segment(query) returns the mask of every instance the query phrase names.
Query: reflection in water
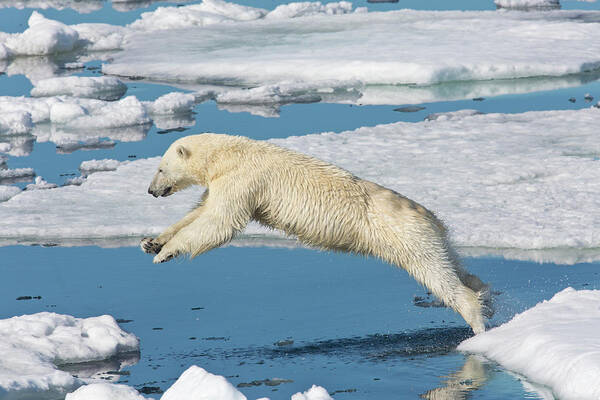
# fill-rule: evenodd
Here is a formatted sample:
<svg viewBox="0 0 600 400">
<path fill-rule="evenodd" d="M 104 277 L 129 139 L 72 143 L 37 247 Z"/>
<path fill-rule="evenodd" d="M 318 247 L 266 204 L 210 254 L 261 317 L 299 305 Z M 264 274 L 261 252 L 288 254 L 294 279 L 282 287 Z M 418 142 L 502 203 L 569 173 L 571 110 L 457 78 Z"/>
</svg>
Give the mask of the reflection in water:
<svg viewBox="0 0 600 400">
<path fill-rule="evenodd" d="M 489 378 L 490 372 L 490 367 L 487 363 L 483 362 L 479 356 L 471 355 L 466 357 L 465 362 L 461 369 L 449 375 L 445 381 L 445 386 L 433 389 L 421 395 L 422 398 L 430 400 L 461 400 L 466 399 L 470 392 L 477 390 L 484 385 Z"/>
<path fill-rule="evenodd" d="M 58 368 L 63 371 L 71 373 L 71 374 L 80 378 L 86 378 L 99 379 L 113 381 L 118 381 L 121 376 L 128 375 L 128 373 L 121 370 L 126 367 L 134 365 L 140 360 L 140 352 L 129 352 L 127 353 L 122 353 L 115 357 L 105 360 L 59 365 Z"/>
<path fill-rule="evenodd" d="M 375 334 L 359 337 L 332 339 L 292 346 L 243 349 L 234 350 L 232 354 L 226 356 L 278 358 L 291 358 L 315 355 L 320 355 L 332 357 L 353 357 L 358 356 L 374 362 L 378 362 L 400 357 L 408 357 L 425 354 L 443 354 L 453 351 L 459 343 L 472 336 L 471 328 L 461 327 L 452 328 L 432 328 L 393 334 Z"/>
</svg>

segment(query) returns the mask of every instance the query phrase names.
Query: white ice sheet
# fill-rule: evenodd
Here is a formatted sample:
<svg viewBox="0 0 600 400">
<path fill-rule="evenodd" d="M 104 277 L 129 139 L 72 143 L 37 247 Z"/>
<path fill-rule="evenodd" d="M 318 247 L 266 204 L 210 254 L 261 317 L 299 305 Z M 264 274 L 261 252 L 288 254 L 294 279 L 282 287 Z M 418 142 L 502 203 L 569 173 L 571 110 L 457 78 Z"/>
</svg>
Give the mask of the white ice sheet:
<svg viewBox="0 0 600 400">
<path fill-rule="evenodd" d="M 468 339 L 458 346 L 458 350 L 474 353 L 479 353 L 497 362 L 506 368 L 523 375 L 532 381 L 550 387 L 559 399 L 591 400 L 600 398 L 600 345 L 597 334 L 600 330 L 600 290 L 575 290 L 569 287 L 553 297 L 516 316 L 510 321 L 496 328 Z"/>
</svg>

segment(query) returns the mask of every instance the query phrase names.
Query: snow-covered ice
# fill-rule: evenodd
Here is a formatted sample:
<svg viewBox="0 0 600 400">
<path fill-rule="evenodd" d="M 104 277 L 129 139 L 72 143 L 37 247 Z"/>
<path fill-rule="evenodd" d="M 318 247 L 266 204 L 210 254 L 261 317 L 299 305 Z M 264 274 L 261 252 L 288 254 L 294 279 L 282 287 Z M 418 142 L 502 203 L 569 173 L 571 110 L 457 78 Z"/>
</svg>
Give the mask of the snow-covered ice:
<svg viewBox="0 0 600 400">
<path fill-rule="evenodd" d="M 502 251 L 509 256 L 514 253 L 518 258 L 539 259 L 542 250 L 546 261 L 558 260 L 568 263 L 600 259 L 600 215 L 589 212 L 600 208 L 600 169 L 597 165 L 600 148 L 596 130 L 600 119 L 600 109 L 591 108 L 580 110 L 533 112 L 517 114 L 464 115 L 460 112 L 420 123 L 398 123 L 368 127 L 341 133 L 327 133 L 270 140 L 274 143 L 306 153 L 336 164 L 363 178 L 371 180 L 402 193 L 436 212 L 449 225 L 454 242 L 461 247 Z M 179 193 L 167 199 L 155 199 L 147 194 L 147 187 L 156 169 L 159 157 L 134 161 L 118 167 L 116 171 L 94 173 L 82 185 L 37 192 L 25 191 L 0 205 L 0 236 L 4 243 L 33 240 L 68 242 L 88 238 L 104 239 L 155 235 L 183 216 L 197 200 L 202 190 L 193 189 Z M 251 225 L 244 234 L 279 239 L 280 234 Z"/>
<path fill-rule="evenodd" d="M 16 111 L 14 112 L 4 112 L 0 113 L 0 134 L 18 135 L 27 133 L 33 128 L 33 124 L 31 116 L 28 112 L 22 111 Z"/>
<path fill-rule="evenodd" d="M 89 385 L 81 386 L 75 391 L 66 395 L 65 400 L 147 400 L 147 398 L 143 396 L 134 388 L 123 384 L 101 383 L 94 383 Z"/>
<path fill-rule="evenodd" d="M 20 193 L 21 189 L 20 188 L 16 186 L 6 185 L 0 185 L 0 202 L 6 201 L 17 194 Z"/>
<path fill-rule="evenodd" d="M 183 372 L 174 384 L 164 392 L 160 399 L 165 400 L 247 400 L 246 396 L 235 388 L 225 377 L 213 374 L 198 366 L 194 365 Z M 82 387 L 66 396 L 65 400 L 148 400 L 133 388 L 122 384 L 102 383 L 93 383 Z M 302 393 L 293 394 L 290 400 L 334 400 L 323 387 L 313 385 L 310 389 Z M 257 400 L 270 400 L 265 397 Z"/>
<path fill-rule="evenodd" d="M 169 115 L 190 113 L 195 103 L 195 96 L 192 94 L 177 92 L 172 92 L 159 97 L 153 101 L 147 101 L 143 102 L 149 114 L 164 115 Z"/>
<path fill-rule="evenodd" d="M 44 190 L 57 188 L 58 186 L 57 184 L 51 183 L 44 180 L 42 176 L 37 176 L 32 184 L 28 184 L 25 189 L 29 191 L 34 190 Z"/>
<path fill-rule="evenodd" d="M 12 183 L 32 179 L 35 175 L 35 171 L 31 168 L 22 168 L 10 169 L 0 169 L 0 183 Z"/>
<path fill-rule="evenodd" d="M 479 353 L 509 369 L 523 375 L 531 381 L 548 386 L 558 398 L 584 400 L 600 399 L 600 343 L 597 338 L 600 327 L 600 290 L 575 290 L 568 287 L 553 297 L 518 315 L 508 322 L 500 326 L 466 340 L 458 346 L 458 350 L 474 353 Z"/>
<path fill-rule="evenodd" d="M 98 160 L 94 159 L 85 161 L 80 164 L 79 169 L 83 175 L 87 176 L 93 173 L 103 171 L 112 171 L 116 170 L 119 166 L 124 164 L 129 161 L 120 161 L 112 159 L 106 159 Z"/>
<path fill-rule="evenodd" d="M 325 388 L 319 386 L 313 385 L 310 389 L 305 392 L 301 393 L 297 393 L 292 396 L 290 400 L 334 400 L 329 394 Z"/>
<path fill-rule="evenodd" d="M 19 316 L 0 321 L 0 352 L 2 356 L 0 363 L 0 396 L 15 392 L 22 396 L 43 391 L 51 391 L 63 393 L 86 382 L 81 379 L 73 377 L 70 373 L 59 370 L 56 365 L 102 360 L 127 352 L 135 352 L 139 350 L 139 341 L 134 335 L 121 330 L 113 318 L 107 315 L 82 319 L 53 313 L 43 312 L 35 314 Z"/>
<path fill-rule="evenodd" d="M 518 9 L 522 10 L 529 9 L 553 9 L 560 8 L 560 4 L 559 0 L 494 0 L 494 2 L 498 8 Z"/>
<path fill-rule="evenodd" d="M 102 137 L 122 141 L 139 141 L 144 139 L 152 121 L 161 129 L 193 125 L 195 121 L 191 116 L 195 95 L 173 92 L 162 96 L 153 101 L 140 101 L 133 95 L 117 101 L 108 101 L 65 96 L 56 96 L 35 98 L 0 96 L 0 133 L 17 134 L 29 134 L 35 136 L 37 142 L 55 142 L 62 152 L 69 152 L 81 145 L 107 144 L 98 142 Z M 50 79 L 51 84 L 44 87 L 54 87 L 56 79 Z M 74 91 L 73 85 L 65 89 L 65 91 Z M 67 78 L 55 78 L 60 82 Z M 105 96 L 110 92 L 104 91 Z"/>
<path fill-rule="evenodd" d="M 43 55 L 67 52 L 74 50 L 80 45 L 78 33 L 72 28 L 58 21 L 47 19 L 35 10 L 31 15 L 28 21 L 29 27 L 22 33 L 12 34 L 8 34 L 0 32 L 0 58 L 7 58 L 10 56 L 24 56 Z"/>
<path fill-rule="evenodd" d="M 185 371 L 178 379 L 162 396 L 160 400 L 180 400 L 192 398 L 196 400 L 211 400 L 215 399 L 226 400 L 246 400 L 246 397 L 222 376 L 213 374 L 197 366 L 192 366 Z"/>
<path fill-rule="evenodd" d="M 0 0 L 0 8 L 14 8 L 18 9 L 31 8 L 46 9 L 50 8 L 60 10 L 69 8 L 83 14 L 92 12 L 101 9 L 103 4 L 102 0 Z"/>
<path fill-rule="evenodd" d="M 51 78 L 37 81 L 31 91 L 31 96 L 36 97 L 67 96 L 82 98 L 90 98 L 102 100 L 117 100 L 123 96 L 127 90 L 127 86 L 115 77 L 85 77 L 71 76 L 69 77 L 63 77 Z"/>
<path fill-rule="evenodd" d="M 206 82 L 226 82 L 234 84 L 263 85 L 292 80 L 314 83 L 323 80 L 359 81 L 365 84 L 414 84 L 425 85 L 446 82 L 549 76 L 562 76 L 597 69 L 600 59 L 595 39 L 600 32 L 600 23 L 582 23 L 571 14 L 558 12 L 531 15 L 524 13 L 432 11 L 403 10 L 372 13 L 348 13 L 341 15 L 329 15 L 325 13 L 295 18 L 263 18 L 248 21 L 220 23 L 195 27 L 181 21 L 177 29 L 165 21 L 174 21 L 183 8 L 170 7 L 153 12 L 152 18 L 159 18 L 154 25 L 169 28 L 155 33 L 146 31 L 130 33 L 123 51 L 115 55 L 113 62 L 102 66 L 105 73 L 128 76 L 142 76 L 159 80 Z M 156 57 L 156 49 L 161 49 L 160 57 Z M 135 24 L 131 27 L 146 28 Z"/>
</svg>

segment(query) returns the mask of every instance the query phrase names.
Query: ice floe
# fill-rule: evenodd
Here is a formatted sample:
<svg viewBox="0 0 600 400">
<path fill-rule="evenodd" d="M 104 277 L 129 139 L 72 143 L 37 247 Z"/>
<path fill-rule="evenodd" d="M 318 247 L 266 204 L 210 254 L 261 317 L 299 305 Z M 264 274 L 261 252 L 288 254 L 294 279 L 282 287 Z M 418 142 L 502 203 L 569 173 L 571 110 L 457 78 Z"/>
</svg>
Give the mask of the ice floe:
<svg viewBox="0 0 600 400">
<path fill-rule="evenodd" d="M 79 35 L 74 29 L 60 22 L 43 17 L 39 12 L 33 11 L 28 21 L 29 27 L 22 33 L 10 34 L 0 33 L 0 50 L 0 57 L 7 58 L 11 56 L 24 56 L 43 55 L 67 52 L 74 50 L 79 46 Z"/>
<path fill-rule="evenodd" d="M 192 366 L 185 371 L 178 379 L 162 396 L 160 400 L 182 400 L 191 398 L 199 400 L 211 400 L 215 399 L 230 400 L 246 400 L 246 397 L 222 376 L 213 374 L 197 366 Z"/>
<path fill-rule="evenodd" d="M 25 189 L 29 191 L 34 190 L 44 190 L 57 188 L 58 186 L 57 184 L 46 182 L 41 176 L 37 176 L 32 184 L 28 184 Z"/>
<path fill-rule="evenodd" d="M 136 390 L 132 387 L 123 384 L 101 383 L 95 383 L 82 386 L 75 391 L 66 395 L 65 400 L 147 400 L 147 398 L 143 396 Z"/>
<path fill-rule="evenodd" d="M 124 95 L 127 90 L 127 86 L 115 77 L 85 77 L 71 76 L 69 77 L 61 77 L 45 79 L 37 81 L 31 91 L 31 96 L 36 97 L 67 96 L 82 98 L 90 98 L 102 100 L 118 100 Z"/>
<path fill-rule="evenodd" d="M 61 10 L 69 8 L 83 14 L 92 12 L 101 9 L 103 4 L 102 0 L 0 0 L 0 8 L 13 8 L 22 9 L 26 8 L 49 9 L 49 8 Z"/>
<path fill-rule="evenodd" d="M 140 141 L 144 138 L 153 120 L 160 129 L 169 129 L 184 126 L 192 126 L 195 122 L 191 115 L 195 100 L 194 95 L 176 92 L 164 95 L 153 101 L 140 102 L 135 96 L 129 96 L 117 101 L 108 101 L 65 96 L 56 96 L 35 98 L 0 96 L 0 134 L 5 133 L 13 135 L 33 135 L 38 142 L 55 142 L 60 152 L 70 152 L 84 147 L 93 148 L 104 148 L 115 144 L 100 140 L 104 138 L 122 141 Z M 89 90 L 88 94 L 94 97 L 119 95 L 116 91 L 111 92 L 109 87 L 120 87 L 121 82 L 112 77 L 107 81 L 91 81 L 90 86 L 98 85 L 98 87 L 90 87 L 84 78 L 82 87 L 75 87 L 79 81 L 68 78 L 57 78 L 44 81 L 50 84 L 41 84 L 42 89 L 35 94 L 51 93 L 58 83 L 64 83 L 63 92 L 80 92 Z M 13 151 L 12 155 L 16 155 L 17 150 L 11 145 L 5 152 Z M 20 151 L 21 155 L 29 153 Z"/>
<path fill-rule="evenodd" d="M 271 11 L 218 0 L 206 0 L 201 3 L 178 7 L 160 7 L 124 27 L 108 24 L 86 23 L 68 26 L 33 12 L 29 27 L 24 33 L 0 33 L 0 58 L 10 59 L 0 69 L 10 74 L 25 73 L 33 81 L 69 73 L 50 62 L 44 67 L 41 60 L 21 61 L 20 55 L 71 52 L 75 50 L 96 51 L 116 51 L 103 67 L 103 72 L 114 75 L 191 84 L 241 85 L 259 89 L 230 101 L 239 94 L 219 91 L 223 107 L 232 110 L 242 111 L 245 97 L 256 114 L 277 116 L 276 103 L 303 102 L 315 100 L 314 88 L 325 88 L 336 80 L 338 87 L 347 89 L 330 96 L 321 96 L 321 100 L 365 104 L 402 104 L 527 92 L 573 86 L 598 77 L 600 46 L 595 39 L 600 33 L 600 15 L 596 12 L 580 12 L 558 11 L 539 13 L 428 11 L 401 10 L 372 13 L 343 1 L 335 3 L 304 2 L 281 5 Z M 299 89 L 290 96 L 285 96 L 287 82 L 310 84 L 313 88 L 305 92 Z M 554 0 L 497 0 L 506 3 L 550 3 Z M 43 34 L 44 40 L 36 40 L 37 34 Z M 268 106 L 261 109 L 261 97 Z"/>
<path fill-rule="evenodd" d="M 174 384 L 164 392 L 160 399 L 165 400 L 247 400 L 246 396 L 234 387 L 225 377 L 213 374 L 198 366 L 194 365 L 183 372 Z M 79 388 L 75 391 L 66 395 L 65 400 L 148 400 L 133 388 L 122 384 L 102 383 L 93 383 Z M 334 400 L 323 387 L 313 385 L 307 392 L 293 394 L 290 400 Z M 265 397 L 257 400 L 270 400 Z"/>
<path fill-rule="evenodd" d="M 94 160 L 85 161 L 80 164 L 79 169 L 81 171 L 82 175 L 87 176 L 93 173 L 103 171 L 112 171 L 116 170 L 119 166 L 124 164 L 129 161 L 120 161 L 112 159 Z"/>
<path fill-rule="evenodd" d="M 559 0 L 494 0 L 494 2 L 498 8 L 517 9 L 523 10 L 532 9 L 555 9 L 560 8 L 560 4 Z"/>
<path fill-rule="evenodd" d="M 35 171 L 31 168 L 21 168 L 11 169 L 5 168 L 7 169 L 0 169 L 0 183 L 6 184 L 7 183 L 12 183 L 29 180 L 35 176 Z"/>
<path fill-rule="evenodd" d="M 6 201 L 17 194 L 21 192 L 20 188 L 16 186 L 4 185 L 0 184 L 0 202 Z"/>
<path fill-rule="evenodd" d="M 334 400 L 329 394 L 325 388 L 319 386 L 313 385 L 310 389 L 305 392 L 301 393 L 297 393 L 292 396 L 290 400 Z"/>
<path fill-rule="evenodd" d="M 43 312 L 35 314 L 19 316 L 0 321 L 0 352 L 2 356 L 0 363 L 0 396 L 15 393 L 21 398 L 32 397 L 33 393 L 48 392 L 62 394 L 83 384 L 86 380 L 74 377 L 71 373 L 60 370 L 57 366 L 65 364 L 101 360 L 116 356 L 121 353 L 139 351 L 139 342 L 135 336 L 120 329 L 114 319 L 107 315 L 82 319 L 53 313 Z"/>
<path fill-rule="evenodd" d="M 537 14 L 489 12 L 440 12 L 399 10 L 376 13 L 349 13 L 342 15 L 319 14 L 300 18 L 269 18 L 270 13 L 263 18 L 241 22 L 219 23 L 195 27 L 129 34 L 123 51 L 114 56 L 114 61 L 103 66 L 104 73 L 128 76 L 141 76 L 158 80 L 208 82 L 256 85 L 276 84 L 286 80 L 313 82 L 321 80 L 353 80 L 368 84 L 412 84 L 427 85 L 444 82 L 569 75 L 598 68 L 600 61 L 594 39 L 600 32 L 600 23 L 583 24 L 568 13 Z M 182 8 L 161 9 L 161 21 L 180 12 Z M 161 49 L 161 57 L 156 57 L 156 49 Z M 464 37 L 472 38 L 465 45 Z M 154 25 L 168 26 L 166 22 Z"/>
<path fill-rule="evenodd" d="M 598 399 L 600 395 L 600 382 L 597 378 L 600 374 L 600 345 L 598 341 L 598 332 L 600 328 L 600 290 L 575 290 L 569 287 L 553 296 L 550 300 L 538 304 L 534 307 L 516 316 L 505 324 L 466 340 L 458 346 L 458 350 L 473 353 L 479 353 L 509 369 L 523 375 L 532 381 L 549 387 L 559 399 Z"/>
<path fill-rule="evenodd" d="M 596 129 L 600 120 L 600 109 L 591 108 L 579 110 L 474 115 L 470 112 L 451 114 L 439 119 L 417 123 L 398 123 L 368 127 L 341 133 L 327 133 L 270 140 L 274 143 L 335 163 L 361 177 L 393 189 L 421 203 L 438 214 L 449 225 L 454 242 L 462 247 L 523 258 L 572 263 L 600 259 L 600 215 L 588 211 L 600 209 L 600 170 L 597 166 L 600 149 Z M 4 226 L 0 238 L 3 243 L 10 243 L 45 240 L 70 243 L 85 239 L 106 239 L 155 235 L 183 216 L 198 199 L 202 189 L 193 189 L 178 193 L 167 199 L 155 199 L 147 194 L 147 187 L 156 169 L 159 157 L 134 161 L 118 167 L 116 171 L 94 173 L 81 185 L 36 192 L 25 191 L 0 205 L 0 218 Z M 281 240 L 280 234 L 251 225 L 241 237 L 257 236 Z"/>
</svg>

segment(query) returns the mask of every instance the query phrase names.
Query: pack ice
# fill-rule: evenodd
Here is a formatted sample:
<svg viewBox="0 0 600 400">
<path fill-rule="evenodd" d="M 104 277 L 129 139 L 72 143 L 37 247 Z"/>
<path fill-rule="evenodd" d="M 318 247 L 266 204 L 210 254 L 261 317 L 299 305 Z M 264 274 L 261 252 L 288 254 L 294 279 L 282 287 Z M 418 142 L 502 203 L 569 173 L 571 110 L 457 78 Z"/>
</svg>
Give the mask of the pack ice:
<svg viewBox="0 0 600 400">
<path fill-rule="evenodd" d="M 600 398 L 600 344 L 597 339 L 600 328 L 600 290 L 575 290 L 569 287 L 553 296 L 550 300 L 542 302 L 518 315 L 508 322 L 500 326 L 466 340 L 458 346 L 458 350 L 473 353 L 479 353 L 509 369 L 523 375 L 533 382 L 549 387 L 559 399 L 588 400 Z"/>
<path fill-rule="evenodd" d="M 26 315 L 0 320 L 0 352 L 2 356 L 0 363 L 0 397 L 15 394 L 25 397 L 52 393 L 56 396 L 84 384 L 87 380 L 75 377 L 70 373 L 58 369 L 57 365 L 104 360 L 122 353 L 139 351 L 139 341 L 135 336 L 120 329 L 112 316 L 107 315 L 82 319 L 54 313 L 43 312 L 30 315 Z"/>
<path fill-rule="evenodd" d="M 507 257 L 569 263 L 600 259 L 600 215 L 589 211 L 600 209 L 600 170 L 597 166 L 600 149 L 596 128 L 600 121 L 600 109 L 590 108 L 584 110 L 531 112 L 520 114 L 478 114 L 471 111 L 438 115 L 420 123 L 398 123 L 361 128 L 354 131 L 317 134 L 271 140 L 277 144 L 310 154 L 338 165 L 361 177 L 393 189 L 421 203 L 438 214 L 446 222 L 457 245 L 474 252 L 499 252 Z M 92 240 L 107 241 L 128 236 L 132 238 L 155 235 L 183 216 L 198 199 L 201 189 L 186 190 L 166 199 L 154 199 L 146 193 L 160 158 L 150 158 L 119 165 L 115 171 L 94 173 L 80 186 L 71 186 L 42 191 L 25 191 L 0 205 L 0 240 L 4 243 L 55 241 L 66 244 Z M 278 241 L 282 236 L 252 224 L 244 233 Z"/>
</svg>

